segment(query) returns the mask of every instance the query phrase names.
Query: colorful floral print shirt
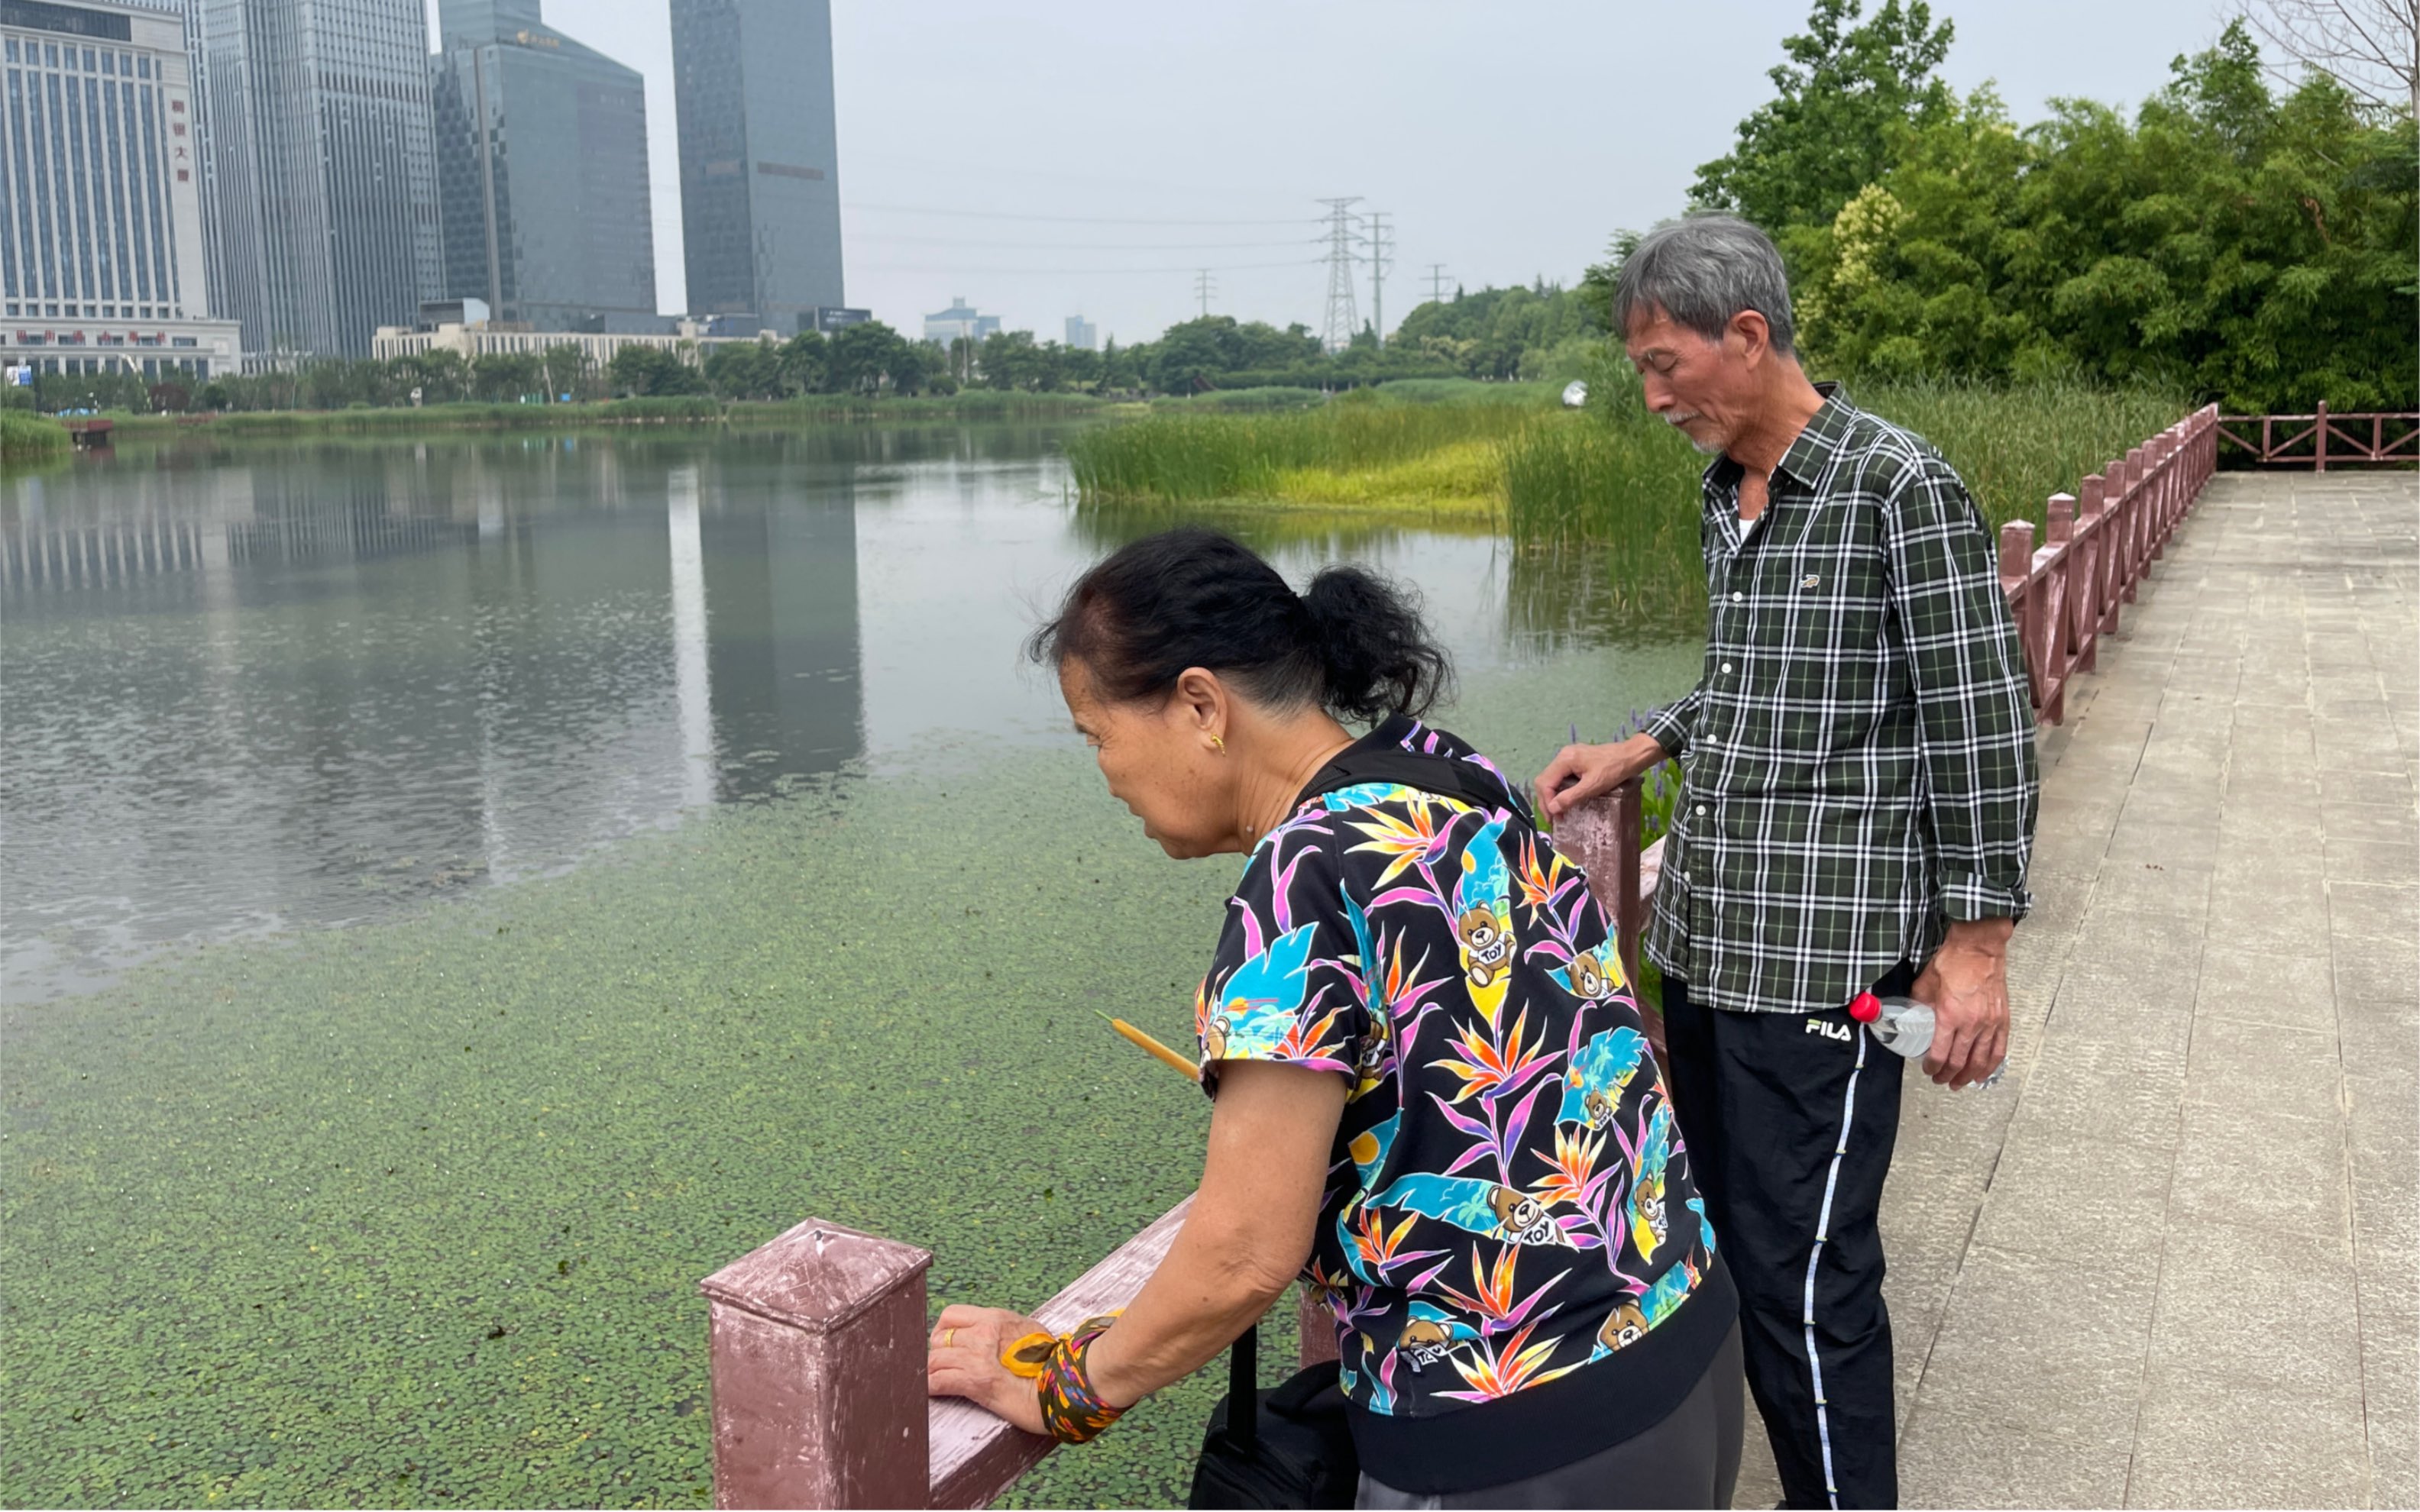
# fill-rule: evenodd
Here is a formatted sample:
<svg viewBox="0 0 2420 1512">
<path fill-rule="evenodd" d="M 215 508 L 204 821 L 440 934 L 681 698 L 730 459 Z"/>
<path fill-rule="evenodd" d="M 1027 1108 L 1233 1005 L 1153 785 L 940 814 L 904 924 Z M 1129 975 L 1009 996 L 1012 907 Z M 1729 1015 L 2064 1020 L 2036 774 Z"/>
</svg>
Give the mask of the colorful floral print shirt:
<svg viewBox="0 0 2420 1512">
<path fill-rule="evenodd" d="M 1554 1381 L 1637 1341 L 1672 1313 L 1704 1275 L 1714 1245 L 1608 925 L 1580 874 L 1531 824 L 1493 766 L 1454 737 L 1398 717 L 1362 741 L 1478 764 L 1502 801 L 1483 806 L 1390 782 L 1368 782 L 1308 799 L 1251 853 L 1195 1010 L 1208 1088 L 1221 1060 L 1279 1060 L 1352 1078 L 1308 1276 L 1335 1310 L 1346 1396 L 1373 1414 L 1430 1417 Z"/>
</svg>

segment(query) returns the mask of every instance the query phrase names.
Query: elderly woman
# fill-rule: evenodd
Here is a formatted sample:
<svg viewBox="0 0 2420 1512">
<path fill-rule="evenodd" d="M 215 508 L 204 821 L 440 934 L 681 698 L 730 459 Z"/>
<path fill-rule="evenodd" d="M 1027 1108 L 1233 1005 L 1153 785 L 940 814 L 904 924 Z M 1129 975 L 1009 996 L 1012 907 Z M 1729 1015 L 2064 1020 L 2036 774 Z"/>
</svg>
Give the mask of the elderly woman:
<svg viewBox="0 0 2420 1512">
<path fill-rule="evenodd" d="M 1449 663 L 1398 592 L 1357 567 L 1329 567 L 1299 596 L 1267 563 L 1222 534 L 1188 528 L 1134 542 L 1089 570 L 1034 640 L 1114 795 L 1171 857 L 1248 856 L 1195 1010 L 1202 1084 L 1215 1099 L 1199 1193 L 1169 1256 L 1122 1316 L 1033 1350 L 1039 1379 L 1015 1374 L 1001 1357 L 1038 1325 L 1005 1310 L 950 1306 L 932 1334 L 929 1390 L 973 1399 L 1025 1429 L 1075 1443 L 1094 1435 L 1137 1400 L 1209 1363 L 1302 1275 L 1333 1308 L 1364 1506 L 1728 1506 L 1744 1421 L 1735 1304 L 1605 918 L 1496 767 L 1456 738 L 1417 721 L 1439 695 Z M 1340 718 L 1375 725 L 1357 740 Z"/>
</svg>

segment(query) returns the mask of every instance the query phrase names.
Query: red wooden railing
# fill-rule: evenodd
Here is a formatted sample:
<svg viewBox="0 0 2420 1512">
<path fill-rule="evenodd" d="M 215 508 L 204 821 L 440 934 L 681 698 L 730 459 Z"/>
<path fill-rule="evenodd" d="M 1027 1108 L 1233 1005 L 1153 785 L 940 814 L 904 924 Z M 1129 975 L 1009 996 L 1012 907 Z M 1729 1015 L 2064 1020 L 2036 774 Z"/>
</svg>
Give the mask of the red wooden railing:
<svg viewBox="0 0 2420 1512">
<path fill-rule="evenodd" d="M 2061 723 L 2068 683 L 2075 673 L 2094 670 L 2100 636 L 2116 631 L 2120 606 L 2136 599 L 2138 587 L 2211 477 L 2215 464 L 2219 417 L 2214 405 L 2196 411 L 2080 483 L 2080 497 L 2060 493 L 2048 500 L 2046 543 L 2037 548 L 2033 523 L 2020 520 L 2001 527 L 1998 571 L 2023 641 L 2033 705 L 2042 721 Z"/>
<path fill-rule="evenodd" d="M 718 1507 L 985 1507 L 1041 1460 L 1054 1446 L 965 1401 L 924 1397 L 927 1251 L 818 1220 L 808 1220 L 706 1279 L 700 1286 L 708 1300 L 715 1499 Z M 1619 927 L 1623 957 L 1635 974 L 1639 929 L 1657 877 L 1661 844 L 1640 848 L 1640 785 L 1635 781 L 1567 816 L 1556 829 L 1559 844 L 1590 877 L 1591 889 Z M 1188 1196 L 1032 1313 L 1047 1327 L 1062 1328 L 1127 1304 L 1156 1269 L 1184 1221 Z M 1305 1293 L 1297 1304 L 1303 1365 L 1335 1356 L 1332 1318 Z"/>
<path fill-rule="evenodd" d="M 2420 459 L 2420 412 L 2331 413 L 2323 402 L 2310 414 L 2224 415 L 2217 418 L 2219 439 L 2260 464 L 2311 465 L 2322 472 L 2333 463 L 2409 463 Z"/>
</svg>

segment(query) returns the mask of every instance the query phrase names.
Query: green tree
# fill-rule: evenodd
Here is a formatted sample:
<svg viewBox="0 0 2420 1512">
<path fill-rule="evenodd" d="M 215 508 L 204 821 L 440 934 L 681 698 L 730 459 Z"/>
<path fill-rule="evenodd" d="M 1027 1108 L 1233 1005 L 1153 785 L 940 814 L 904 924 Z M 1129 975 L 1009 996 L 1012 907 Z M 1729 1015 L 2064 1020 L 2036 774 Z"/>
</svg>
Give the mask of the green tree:
<svg viewBox="0 0 2420 1512">
<path fill-rule="evenodd" d="M 1734 211 L 1776 236 L 1785 225 L 1829 224 L 1847 201 L 1886 170 L 1896 129 L 1934 125 L 1954 109 L 1953 94 L 1936 73 L 1952 39 L 1953 26 L 1946 18 L 1935 27 L 1926 0 L 1885 0 L 1869 21 L 1859 23 L 1862 0 L 1816 0 L 1805 32 L 1784 40 L 1789 61 L 1769 70 L 1777 95 L 1740 123 L 1734 150 L 1699 167 L 1692 196 L 1702 207 Z"/>
<path fill-rule="evenodd" d="M 559 343 L 549 347 L 541 356 L 542 374 L 550 401 L 575 400 L 588 396 L 590 386 L 590 370 L 585 352 L 578 344 Z"/>
<path fill-rule="evenodd" d="M 828 373 L 827 342 L 816 331 L 804 331 L 783 344 L 779 350 L 779 361 L 783 382 L 786 392 L 794 393 L 822 393 Z"/>
<path fill-rule="evenodd" d="M 782 398 L 788 390 L 778 346 L 760 341 L 719 344 L 709 350 L 703 363 L 703 375 L 711 393 L 727 399 L 768 400 Z"/>
<path fill-rule="evenodd" d="M 1804 346 L 1832 370 L 2019 378 L 2074 371 L 2115 383 L 2149 378 L 2184 384 L 2235 410 L 2411 408 L 2416 395 L 2410 336 L 2420 317 L 2412 249 L 2416 236 L 2414 131 L 2410 116 L 2378 123 L 2329 77 L 2312 74 L 2283 100 L 2273 95 L 2250 34 L 2237 23 L 2207 52 L 2175 60 L 2170 83 L 2129 119 L 2091 101 L 2057 101 L 2051 120 L 2021 132 L 1988 91 L 1978 91 L 1936 121 L 1900 134 L 1892 164 L 1823 224 L 1784 230 L 1800 266 L 1795 288 Z"/>
<path fill-rule="evenodd" d="M 544 360 L 536 353 L 492 353 L 480 356 L 472 364 L 472 389 L 477 398 L 490 402 L 514 402 L 545 387 Z"/>
<path fill-rule="evenodd" d="M 703 375 L 677 353 L 656 346 L 632 343 L 620 347 L 607 365 L 606 376 L 614 393 L 644 397 L 705 393 L 707 388 Z"/>
</svg>

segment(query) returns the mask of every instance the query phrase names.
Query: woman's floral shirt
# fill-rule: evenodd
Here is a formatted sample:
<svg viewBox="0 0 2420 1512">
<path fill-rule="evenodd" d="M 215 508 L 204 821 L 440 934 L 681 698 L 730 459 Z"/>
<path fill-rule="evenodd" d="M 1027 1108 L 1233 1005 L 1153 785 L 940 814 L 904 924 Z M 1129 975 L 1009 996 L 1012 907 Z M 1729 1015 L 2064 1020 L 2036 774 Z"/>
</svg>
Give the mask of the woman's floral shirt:
<svg viewBox="0 0 2420 1512">
<path fill-rule="evenodd" d="M 1352 1078 L 1308 1275 L 1335 1311 L 1346 1396 L 1371 1412 L 1431 1417 L 1564 1377 L 1642 1338 L 1688 1297 L 1710 1263 L 1714 1242 L 1613 937 L 1582 876 L 1534 826 L 1494 766 L 1454 737 L 1398 717 L 1363 740 L 1479 764 L 1503 800 L 1486 807 L 1386 781 L 1348 787 L 1308 799 L 1250 855 L 1195 1011 L 1207 1088 L 1220 1060 L 1279 1060 Z"/>
</svg>

